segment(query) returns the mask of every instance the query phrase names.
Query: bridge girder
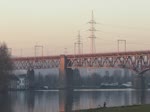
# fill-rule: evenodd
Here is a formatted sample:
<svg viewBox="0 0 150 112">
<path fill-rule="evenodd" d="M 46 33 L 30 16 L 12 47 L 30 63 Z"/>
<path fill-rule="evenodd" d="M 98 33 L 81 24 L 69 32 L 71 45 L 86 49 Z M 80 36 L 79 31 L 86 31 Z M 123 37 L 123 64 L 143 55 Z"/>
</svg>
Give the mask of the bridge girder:
<svg viewBox="0 0 150 112">
<path fill-rule="evenodd" d="M 75 55 L 66 55 L 67 59 L 69 60 L 67 64 L 67 68 L 89 68 L 87 67 L 96 68 L 100 68 L 105 67 L 105 68 L 109 67 L 118 68 L 126 68 L 131 69 L 139 73 L 144 70 L 150 68 L 150 51 L 135 51 L 137 52 L 132 52 L 108 53 L 91 54 Z M 60 64 L 60 56 L 45 56 L 41 57 L 30 57 L 12 58 L 12 59 L 15 65 L 14 69 L 18 70 L 25 69 L 30 69 L 28 68 L 37 69 L 42 69 L 55 68 L 59 68 Z"/>
</svg>

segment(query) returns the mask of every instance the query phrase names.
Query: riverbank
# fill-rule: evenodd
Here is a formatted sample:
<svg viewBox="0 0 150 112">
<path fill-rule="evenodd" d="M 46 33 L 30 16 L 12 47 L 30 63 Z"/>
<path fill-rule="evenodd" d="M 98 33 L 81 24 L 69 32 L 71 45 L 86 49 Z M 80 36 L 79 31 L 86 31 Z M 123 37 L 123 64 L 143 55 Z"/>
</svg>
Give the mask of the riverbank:
<svg viewBox="0 0 150 112">
<path fill-rule="evenodd" d="M 139 105 L 127 106 L 115 107 L 101 108 L 93 109 L 83 110 L 78 110 L 73 112 L 150 112 L 150 104 L 145 104 L 147 105 Z"/>
<path fill-rule="evenodd" d="M 68 91 L 69 89 L 76 90 L 84 90 L 84 89 L 88 90 L 92 89 L 92 90 L 96 89 L 95 90 L 99 89 L 100 90 L 101 89 L 106 90 L 111 89 L 109 90 L 116 89 L 120 90 L 125 89 L 131 89 L 133 88 L 121 87 L 100 87 L 102 88 L 98 87 L 72 87 L 67 89 Z M 33 91 L 42 90 L 64 90 L 64 88 L 60 88 L 56 87 L 54 88 L 40 88 L 26 89 L 19 89 L 21 88 L 17 89 L 18 88 L 14 89 L 8 89 L 8 91 L 26 91 L 35 90 Z M 65 88 L 65 90 L 66 90 L 66 89 Z"/>
</svg>

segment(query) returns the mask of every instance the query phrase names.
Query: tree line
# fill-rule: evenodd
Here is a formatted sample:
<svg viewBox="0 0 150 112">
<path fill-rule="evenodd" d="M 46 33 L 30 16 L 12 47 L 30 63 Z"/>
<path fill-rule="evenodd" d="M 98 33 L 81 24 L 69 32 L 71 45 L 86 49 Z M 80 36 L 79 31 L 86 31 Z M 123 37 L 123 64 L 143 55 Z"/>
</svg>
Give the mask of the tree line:
<svg viewBox="0 0 150 112">
<path fill-rule="evenodd" d="M 4 43 L 0 43 L 0 91 L 3 92 L 7 91 L 9 82 L 10 80 L 10 76 L 12 73 L 13 68 L 13 64 L 11 58 L 11 54 L 8 48 L 7 49 L 7 45 Z"/>
<path fill-rule="evenodd" d="M 119 85 L 124 84 L 122 83 L 133 82 L 133 80 L 135 76 L 134 74 L 130 74 L 129 72 L 130 71 L 126 69 L 125 68 L 124 73 L 122 76 L 122 71 L 120 70 L 114 70 L 114 71 L 111 75 L 110 72 L 106 70 L 104 74 L 103 75 L 99 73 L 97 73 L 95 72 L 90 75 L 89 75 L 82 77 L 81 76 L 78 70 L 74 71 L 77 72 L 72 76 L 74 76 L 73 81 L 74 84 L 73 85 L 77 87 L 83 87 L 81 86 L 92 87 L 90 86 L 95 87 L 93 86 L 98 87 L 102 84 L 108 84 L 117 83 Z"/>
<path fill-rule="evenodd" d="M 111 75 L 109 71 L 104 71 L 106 72 L 102 75 L 99 73 L 93 73 L 90 75 L 84 76 L 84 78 L 78 69 L 75 69 L 71 75 L 73 75 L 73 79 L 72 83 L 73 87 L 78 87 L 76 88 L 85 87 L 97 87 L 104 83 L 108 83 L 109 84 L 114 83 L 118 83 L 118 85 L 120 85 L 124 83 L 131 82 L 133 82 L 133 80 L 135 76 L 134 74 L 130 74 L 129 71 L 130 70 L 125 69 L 124 72 L 125 75 L 121 75 L 122 73 L 122 71 L 120 70 L 114 70 L 114 71 Z M 59 76 L 57 75 L 52 74 L 42 75 L 39 71 L 39 74 L 36 74 L 34 80 L 35 89 L 36 88 L 41 89 L 46 86 L 49 88 L 58 88 L 59 86 Z"/>
</svg>

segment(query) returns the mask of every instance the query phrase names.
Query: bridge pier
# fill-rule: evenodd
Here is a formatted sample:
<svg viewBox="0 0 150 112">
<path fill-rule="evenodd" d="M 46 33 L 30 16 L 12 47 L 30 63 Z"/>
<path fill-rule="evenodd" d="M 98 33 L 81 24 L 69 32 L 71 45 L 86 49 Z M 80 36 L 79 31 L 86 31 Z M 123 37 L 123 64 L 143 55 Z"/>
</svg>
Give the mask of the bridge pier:
<svg viewBox="0 0 150 112">
<path fill-rule="evenodd" d="M 145 76 L 144 78 L 143 74 L 139 74 L 141 75 L 136 76 L 134 80 L 134 88 L 137 89 L 142 90 L 147 89 L 147 86 Z"/>
<path fill-rule="evenodd" d="M 34 89 L 34 78 L 35 72 L 34 74 L 34 69 L 28 69 L 27 72 L 27 76 L 29 83 L 28 87 L 29 86 L 28 88 L 30 89 Z"/>
<path fill-rule="evenodd" d="M 67 64 L 68 60 L 66 56 L 65 55 L 61 55 L 60 57 L 60 61 L 59 74 L 59 88 L 62 89 L 68 89 L 72 87 L 73 77 L 73 72 L 72 68 L 67 68 Z"/>
</svg>

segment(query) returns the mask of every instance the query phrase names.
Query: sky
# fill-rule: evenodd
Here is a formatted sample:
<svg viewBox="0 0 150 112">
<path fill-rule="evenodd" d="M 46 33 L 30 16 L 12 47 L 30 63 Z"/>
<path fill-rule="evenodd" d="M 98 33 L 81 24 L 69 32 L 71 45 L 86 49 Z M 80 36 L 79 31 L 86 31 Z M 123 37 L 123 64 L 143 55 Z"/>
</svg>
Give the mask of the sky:
<svg viewBox="0 0 150 112">
<path fill-rule="evenodd" d="M 34 46 L 37 45 L 43 46 L 44 51 L 44 55 L 59 55 L 64 53 L 69 54 L 74 54 L 74 44 L 77 40 L 78 31 L 80 30 L 83 44 L 83 53 L 90 53 L 90 41 L 88 37 L 91 33 L 87 30 L 91 27 L 88 23 L 91 19 L 91 13 L 93 9 L 94 14 L 94 18 L 97 23 L 95 27 L 98 30 L 95 34 L 97 38 L 95 39 L 96 53 L 107 52 L 113 52 L 117 51 L 117 40 L 122 39 L 127 41 L 127 51 L 144 50 L 149 50 L 150 46 L 150 0 L 0 0 L 0 42 L 5 42 L 8 47 L 12 49 L 12 55 L 17 56 L 34 56 Z M 124 45 L 122 42 L 120 45 L 120 51 L 124 51 Z M 41 48 L 37 48 L 37 55 L 41 56 Z"/>
</svg>

